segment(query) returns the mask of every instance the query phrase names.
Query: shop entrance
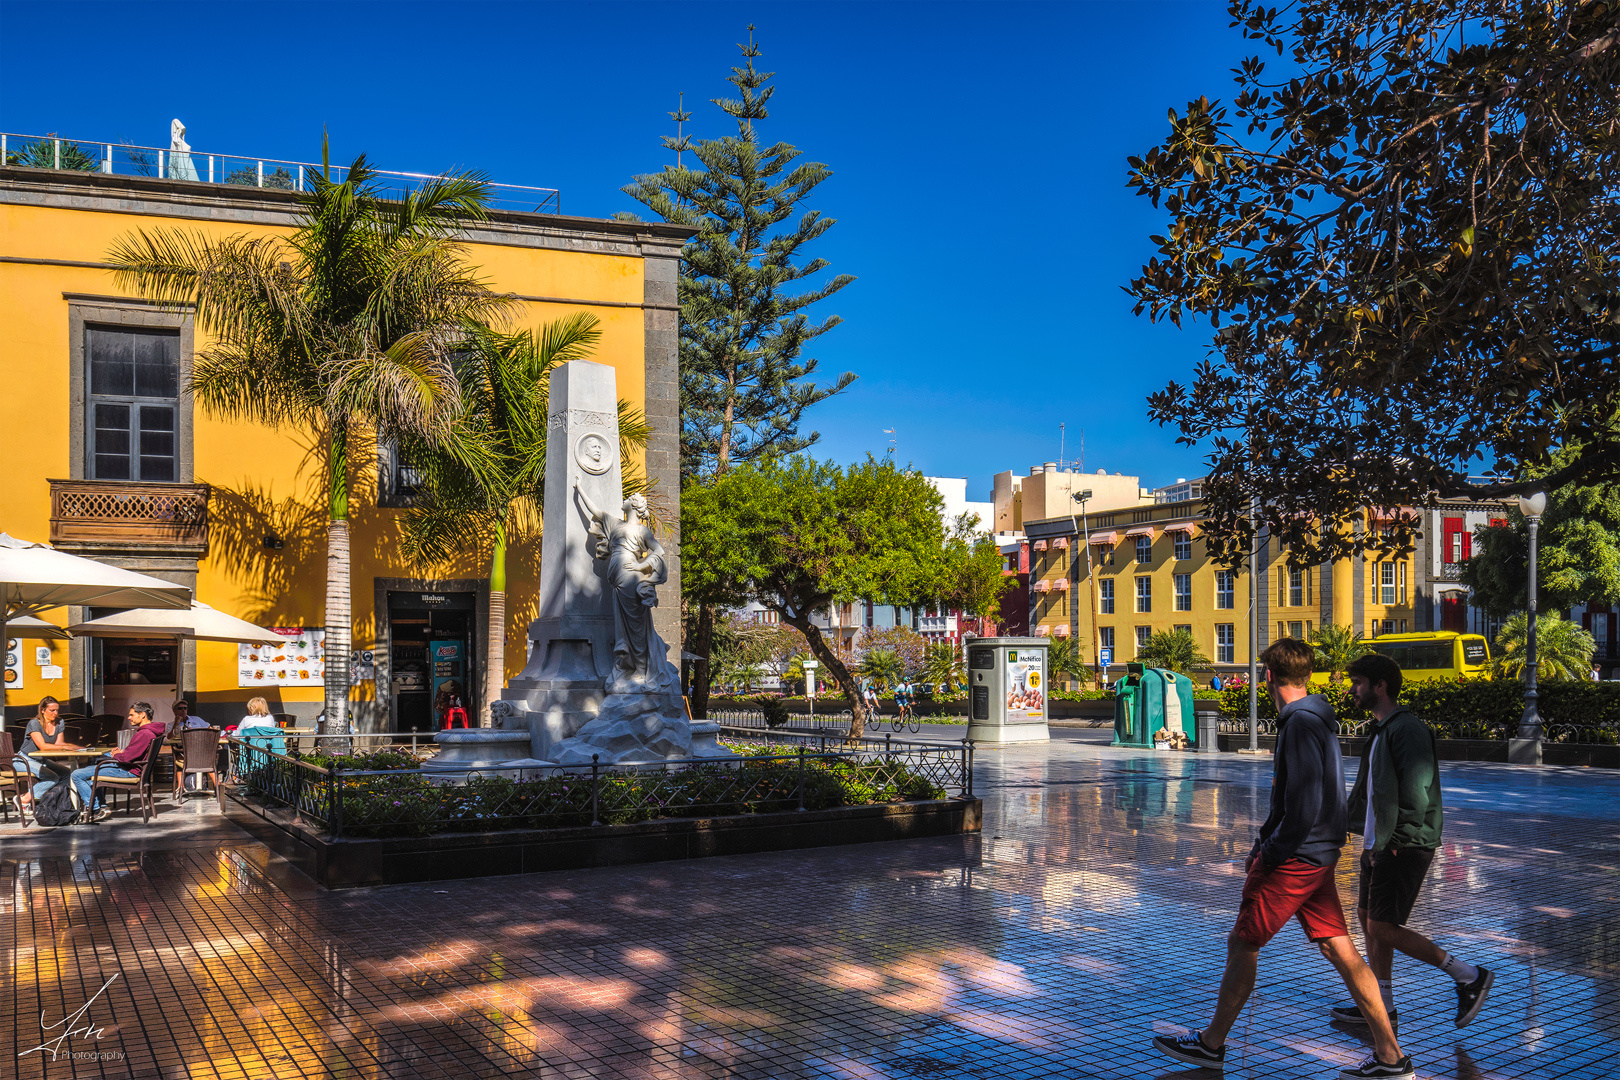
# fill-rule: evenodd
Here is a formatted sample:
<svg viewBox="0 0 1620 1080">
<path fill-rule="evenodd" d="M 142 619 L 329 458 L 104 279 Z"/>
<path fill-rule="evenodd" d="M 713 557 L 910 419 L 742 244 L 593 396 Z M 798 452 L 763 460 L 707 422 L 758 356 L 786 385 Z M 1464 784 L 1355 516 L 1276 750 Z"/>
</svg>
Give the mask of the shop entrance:
<svg viewBox="0 0 1620 1080">
<path fill-rule="evenodd" d="M 432 732 L 443 727 L 446 712 L 454 703 L 464 709 L 470 719 L 478 717 L 478 666 L 475 661 L 475 594 L 471 592 L 388 592 L 388 611 L 391 643 L 390 664 L 391 682 L 390 713 L 394 732 Z"/>
<path fill-rule="evenodd" d="M 173 705 L 178 692 L 179 642 L 173 638 L 141 639 L 93 638 L 92 643 L 92 668 L 94 675 L 92 690 L 93 708 L 96 712 L 124 715 L 134 701 L 146 701 L 154 706 L 154 719 L 170 726 L 173 721 Z"/>
</svg>

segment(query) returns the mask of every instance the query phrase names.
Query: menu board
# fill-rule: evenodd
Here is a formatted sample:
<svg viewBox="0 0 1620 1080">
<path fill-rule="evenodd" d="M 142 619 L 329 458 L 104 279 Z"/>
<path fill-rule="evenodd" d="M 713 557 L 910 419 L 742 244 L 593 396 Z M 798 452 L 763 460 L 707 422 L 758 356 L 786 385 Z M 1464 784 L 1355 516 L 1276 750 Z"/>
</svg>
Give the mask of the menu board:
<svg viewBox="0 0 1620 1080">
<path fill-rule="evenodd" d="M 23 685 L 23 668 L 21 642 L 15 638 L 10 638 L 6 643 L 6 661 L 4 669 L 4 688 L 9 689 L 20 689 Z"/>
<path fill-rule="evenodd" d="M 1007 652 L 1005 685 L 1007 690 L 1006 707 L 1006 721 L 1011 722 L 1040 720 L 1045 718 L 1045 706 L 1042 650 L 1034 649 L 1023 651 L 1012 650 Z"/>
<path fill-rule="evenodd" d="M 239 687 L 319 687 L 324 685 L 324 628 L 273 627 L 268 629 L 285 639 L 275 646 L 239 645 Z"/>
</svg>

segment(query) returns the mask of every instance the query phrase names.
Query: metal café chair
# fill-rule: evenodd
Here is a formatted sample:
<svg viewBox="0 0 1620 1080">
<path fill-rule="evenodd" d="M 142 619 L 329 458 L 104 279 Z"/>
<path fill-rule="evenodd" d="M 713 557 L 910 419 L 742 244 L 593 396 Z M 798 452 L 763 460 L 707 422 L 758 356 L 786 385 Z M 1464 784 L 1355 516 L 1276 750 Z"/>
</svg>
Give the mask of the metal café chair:
<svg viewBox="0 0 1620 1080">
<path fill-rule="evenodd" d="M 16 753 L 11 732 L 0 732 L 0 795 L 4 798 L 3 811 L 8 821 L 13 807 L 17 810 L 24 828 L 28 823 L 28 815 L 23 805 L 23 798 L 31 789 L 32 776 L 27 772 L 15 769 L 13 763 Z"/>
<path fill-rule="evenodd" d="M 185 777 L 193 774 L 210 777 L 217 795 L 219 784 L 218 755 L 221 732 L 219 728 L 187 729 L 182 734 L 181 761 L 174 770 L 173 798 L 176 803 L 183 801 Z"/>
<path fill-rule="evenodd" d="M 122 792 L 125 797 L 125 813 L 129 812 L 131 798 L 140 798 L 144 825 L 156 812 L 151 791 L 160 755 L 165 748 L 163 739 L 153 741 L 138 777 L 130 778 L 100 775 L 103 767 L 118 767 L 114 762 L 98 761 L 91 776 L 92 804 L 104 789 L 111 798 Z"/>
</svg>

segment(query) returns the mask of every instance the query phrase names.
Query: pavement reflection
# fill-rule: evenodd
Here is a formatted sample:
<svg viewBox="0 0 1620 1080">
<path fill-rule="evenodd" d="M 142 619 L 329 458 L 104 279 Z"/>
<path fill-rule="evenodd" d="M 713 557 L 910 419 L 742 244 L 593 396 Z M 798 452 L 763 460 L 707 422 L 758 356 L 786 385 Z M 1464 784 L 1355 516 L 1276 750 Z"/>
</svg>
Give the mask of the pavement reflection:
<svg viewBox="0 0 1620 1080">
<path fill-rule="evenodd" d="M 162 810 L 155 830 L 0 830 L 4 982 L 13 1013 L 0 1058 L 17 1061 L 19 1077 L 104 1076 L 221 1077 L 833 1077 L 936 1078 L 1196 1076 L 1151 1053 L 1146 1036 L 1199 1020 L 1208 1010 L 1250 840 L 1266 807 L 1269 761 L 1116 751 L 1075 740 L 979 753 L 978 789 L 987 802 L 983 835 L 329 894 L 196 804 Z M 1500 971 L 1492 1002 L 1471 1029 L 1452 1028 L 1450 980 L 1406 960 L 1396 961 L 1403 1038 L 1426 1078 L 1613 1077 L 1606 1044 L 1620 1018 L 1620 941 L 1614 928 L 1620 778 L 1590 771 L 1447 765 L 1448 833 L 1416 922 L 1441 942 Z M 1228 1076 L 1321 1077 L 1365 1053 L 1360 1032 L 1326 1022 L 1335 980 L 1316 953 L 1289 929 L 1263 954 L 1259 990 L 1234 1035 Z M 56 1057 L 33 1048 L 48 1036 L 41 1028 L 77 1011 L 105 985 Z M 1353 897 L 1353 860 L 1344 859 L 1338 884 Z"/>
</svg>

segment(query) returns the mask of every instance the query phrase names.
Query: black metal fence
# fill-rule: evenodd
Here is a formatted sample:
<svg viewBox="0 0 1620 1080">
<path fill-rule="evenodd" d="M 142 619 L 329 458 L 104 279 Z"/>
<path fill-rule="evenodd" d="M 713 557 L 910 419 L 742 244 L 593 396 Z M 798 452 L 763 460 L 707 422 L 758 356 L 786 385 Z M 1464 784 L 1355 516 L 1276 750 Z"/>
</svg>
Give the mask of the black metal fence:
<svg viewBox="0 0 1620 1080">
<path fill-rule="evenodd" d="M 809 810 L 840 806 L 972 796 L 972 747 L 964 741 L 960 746 L 887 739 L 846 740 L 843 736 L 727 728 L 724 737 L 739 756 L 725 759 L 691 759 L 646 765 L 541 766 L 464 770 L 431 767 L 410 757 L 404 746 L 312 761 L 293 753 L 278 753 L 261 740 L 228 739 L 232 779 L 221 794 L 241 802 L 290 810 L 298 820 L 336 837 L 422 836 L 434 833 L 628 824 L 653 819 Z"/>
</svg>

